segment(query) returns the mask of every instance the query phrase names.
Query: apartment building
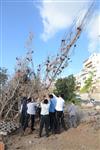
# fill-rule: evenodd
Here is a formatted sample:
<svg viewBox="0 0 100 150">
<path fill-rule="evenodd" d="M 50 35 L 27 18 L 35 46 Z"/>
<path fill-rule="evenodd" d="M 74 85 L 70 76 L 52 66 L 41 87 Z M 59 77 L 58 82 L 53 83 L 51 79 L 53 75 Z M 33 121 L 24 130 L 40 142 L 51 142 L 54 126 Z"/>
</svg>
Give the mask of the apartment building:
<svg viewBox="0 0 100 150">
<path fill-rule="evenodd" d="M 75 76 L 76 78 L 77 87 L 80 88 L 82 88 L 84 85 L 86 78 L 87 80 L 92 73 L 93 77 L 92 80 L 93 78 L 93 86 L 95 90 L 96 90 L 100 89 L 100 53 L 93 53 L 90 57 L 83 62 L 83 67 L 81 71 L 79 72 L 81 73 L 79 73 Z"/>
</svg>

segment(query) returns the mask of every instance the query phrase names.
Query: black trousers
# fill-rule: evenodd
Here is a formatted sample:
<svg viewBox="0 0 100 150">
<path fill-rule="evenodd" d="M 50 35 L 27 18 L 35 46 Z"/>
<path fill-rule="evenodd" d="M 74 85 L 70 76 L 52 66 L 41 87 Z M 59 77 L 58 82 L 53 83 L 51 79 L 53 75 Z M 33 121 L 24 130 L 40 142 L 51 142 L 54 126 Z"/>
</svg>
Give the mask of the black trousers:
<svg viewBox="0 0 100 150">
<path fill-rule="evenodd" d="M 44 126 L 45 126 L 46 136 L 48 136 L 49 132 L 48 127 L 49 129 L 49 115 L 41 115 L 40 124 L 40 130 L 39 135 L 41 138 L 42 131 Z"/>
<path fill-rule="evenodd" d="M 31 128 L 32 132 L 34 128 L 35 116 L 36 115 L 33 115 L 27 114 L 26 117 L 25 122 L 23 128 L 24 132 L 25 130 L 28 126 L 29 120 L 31 120 Z"/>
<path fill-rule="evenodd" d="M 22 129 L 25 123 L 26 115 L 25 113 L 21 113 L 20 116 L 20 120 L 19 121 L 21 125 Z"/>
<path fill-rule="evenodd" d="M 55 132 L 56 128 L 56 119 L 55 112 L 51 112 L 49 113 L 50 119 L 50 129 L 52 132 L 53 134 Z"/>
<path fill-rule="evenodd" d="M 64 115 L 63 111 L 56 111 L 56 116 L 57 126 L 57 130 L 59 133 L 62 125 L 62 129 L 63 127 L 66 131 L 65 121 L 64 120 Z"/>
</svg>

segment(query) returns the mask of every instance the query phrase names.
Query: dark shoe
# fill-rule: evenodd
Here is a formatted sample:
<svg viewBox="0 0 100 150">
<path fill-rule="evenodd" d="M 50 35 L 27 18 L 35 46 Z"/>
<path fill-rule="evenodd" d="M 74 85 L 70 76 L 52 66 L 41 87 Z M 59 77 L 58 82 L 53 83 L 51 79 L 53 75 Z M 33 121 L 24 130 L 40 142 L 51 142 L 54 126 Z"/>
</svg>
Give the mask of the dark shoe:
<svg viewBox="0 0 100 150">
<path fill-rule="evenodd" d="M 31 134 L 32 134 L 32 130 L 28 133 Z"/>
<path fill-rule="evenodd" d="M 49 128 L 50 129 L 48 129 L 50 133 L 51 131 L 53 130 Z"/>
<path fill-rule="evenodd" d="M 55 134 L 57 132 L 53 130 L 52 133 L 53 134 Z"/>
<path fill-rule="evenodd" d="M 20 134 L 20 136 L 24 136 L 25 134 L 26 133 L 22 130 Z"/>
<path fill-rule="evenodd" d="M 67 127 L 65 127 L 64 130 L 67 131 Z"/>
<path fill-rule="evenodd" d="M 60 134 L 60 131 L 57 131 L 56 134 Z"/>
<path fill-rule="evenodd" d="M 42 137 L 40 133 L 39 136 L 40 139 Z"/>
<path fill-rule="evenodd" d="M 40 137 L 42 136 L 38 135 L 34 138 L 42 138 Z"/>
<path fill-rule="evenodd" d="M 33 128 L 32 131 L 33 129 L 33 131 L 37 129 Z"/>
<path fill-rule="evenodd" d="M 75 128 L 77 128 L 77 126 L 72 127 Z"/>
<path fill-rule="evenodd" d="M 49 137 L 49 135 L 46 135 L 46 137 Z"/>
</svg>

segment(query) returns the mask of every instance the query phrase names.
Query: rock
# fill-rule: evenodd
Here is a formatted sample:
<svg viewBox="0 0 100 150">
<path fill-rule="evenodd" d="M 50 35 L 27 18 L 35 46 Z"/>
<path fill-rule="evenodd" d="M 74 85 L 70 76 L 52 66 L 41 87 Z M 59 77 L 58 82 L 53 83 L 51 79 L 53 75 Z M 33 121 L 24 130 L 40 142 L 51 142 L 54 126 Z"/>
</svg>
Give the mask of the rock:
<svg viewBox="0 0 100 150">
<path fill-rule="evenodd" d="M 86 108 L 90 108 L 94 106 L 93 103 L 86 103 L 88 104 L 83 103 L 82 102 L 81 107 Z"/>
<path fill-rule="evenodd" d="M 98 104 L 95 108 L 96 110 L 100 110 L 100 106 Z"/>
<path fill-rule="evenodd" d="M 0 135 L 7 135 L 7 132 L 3 131 L 0 131 Z"/>
<path fill-rule="evenodd" d="M 34 142 L 30 140 L 29 143 L 30 144 L 32 144 Z"/>
<path fill-rule="evenodd" d="M 20 149 L 22 147 L 19 146 L 17 147 L 16 148 L 16 149 Z"/>
<path fill-rule="evenodd" d="M 87 103 L 87 105 L 85 106 L 89 107 L 93 107 L 94 106 L 93 103 Z"/>
</svg>

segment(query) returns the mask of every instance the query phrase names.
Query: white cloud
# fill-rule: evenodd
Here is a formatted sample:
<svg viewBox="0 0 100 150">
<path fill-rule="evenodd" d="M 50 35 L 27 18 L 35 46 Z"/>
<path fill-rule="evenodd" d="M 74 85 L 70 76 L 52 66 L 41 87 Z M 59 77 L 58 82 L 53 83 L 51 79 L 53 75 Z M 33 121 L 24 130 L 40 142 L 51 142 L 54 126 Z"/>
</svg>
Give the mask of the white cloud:
<svg viewBox="0 0 100 150">
<path fill-rule="evenodd" d="M 73 1 L 65 0 L 42 0 L 41 3 L 42 4 L 38 7 L 39 9 L 42 20 L 43 26 L 43 31 L 41 34 L 41 36 L 42 40 L 46 41 L 51 38 L 58 32 L 62 29 L 66 29 L 71 26 L 72 23 L 76 16 L 80 18 L 79 19 L 77 23 L 81 22 L 82 19 L 84 15 L 83 14 L 87 11 L 84 9 L 82 9 L 86 7 L 84 6 L 88 6 L 89 0 L 81 1 L 83 0 L 71 0 Z M 86 30 L 87 35 L 89 42 L 88 46 L 88 50 L 90 53 L 98 51 L 100 52 L 100 32 L 100 11 L 99 13 L 95 13 L 95 14 L 92 18 L 92 19 L 89 24 Z"/>
<path fill-rule="evenodd" d="M 100 12 L 96 12 L 91 21 L 89 25 L 88 26 L 87 30 L 89 41 L 88 49 L 90 53 L 96 52 L 96 51 L 100 52 Z"/>
<path fill-rule="evenodd" d="M 54 36 L 58 31 L 62 29 L 67 28 L 72 24 L 73 20 L 79 12 L 87 2 L 88 1 L 75 0 L 71 1 L 65 0 L 63 1 L 59 0 L 55 1 L 51 0 L 47 1 L 43 0 L 42 3 L 42 4 L 39 8 L 41 17 L 42 19 L 43 27 L 43 29 L 44 27 L 43 32 L 41 36 L 44 41 L 46 41 L 50 38 Z"/>
</svg>

